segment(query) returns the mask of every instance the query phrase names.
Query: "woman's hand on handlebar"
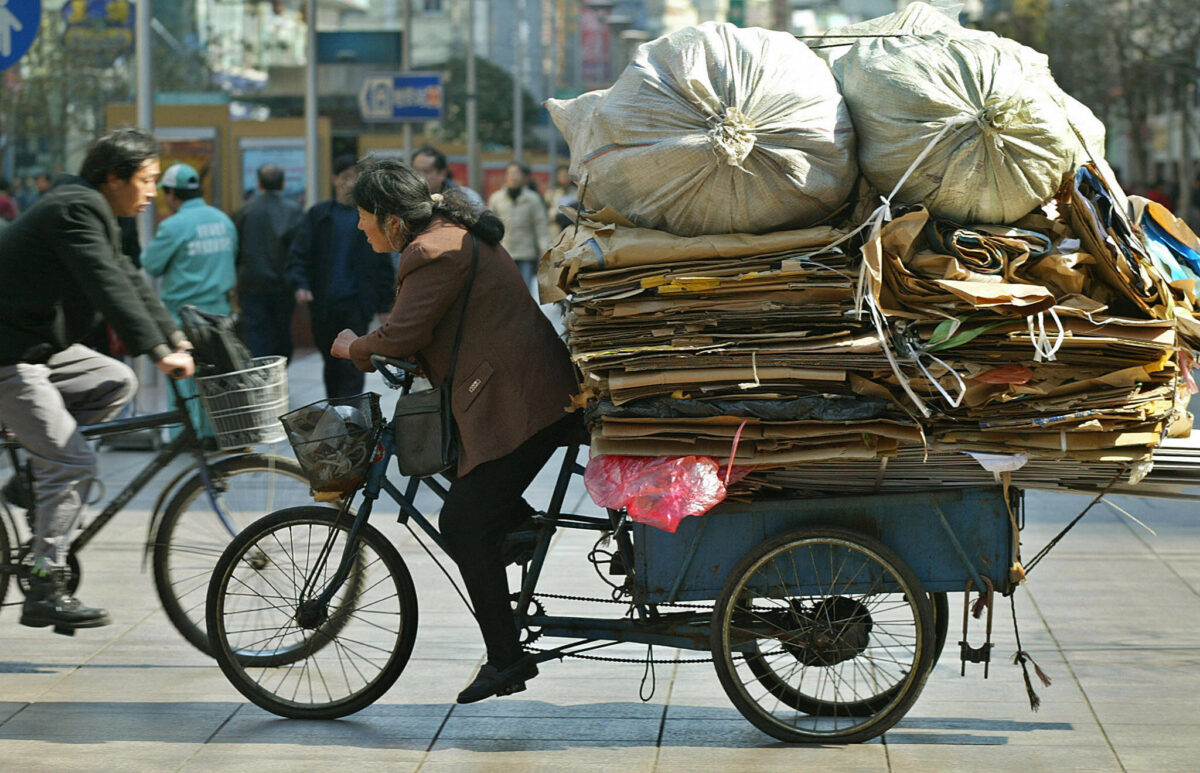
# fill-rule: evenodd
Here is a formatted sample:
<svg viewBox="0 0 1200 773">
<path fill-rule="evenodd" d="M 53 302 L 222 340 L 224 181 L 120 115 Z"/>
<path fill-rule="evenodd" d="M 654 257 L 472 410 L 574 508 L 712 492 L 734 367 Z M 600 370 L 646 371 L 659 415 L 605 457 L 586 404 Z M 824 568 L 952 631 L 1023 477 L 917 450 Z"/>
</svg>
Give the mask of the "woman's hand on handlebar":
<svg viewBox="0 0 1200 773">
<path fill-rule="evenodd" d="M 350 346 L 359 336 L 352 329 L 343 329 L 336 337 L 331 347 L 331 355 L 337 358 L 351 359 Z"/>
<path fill-rule="evenodd" d="M 194 375 L 195 367 L 192 355 L 184 352 L 171 352 L 154 364 L 158 370 L 174 379 L 188 378 Z"/>
</svg>

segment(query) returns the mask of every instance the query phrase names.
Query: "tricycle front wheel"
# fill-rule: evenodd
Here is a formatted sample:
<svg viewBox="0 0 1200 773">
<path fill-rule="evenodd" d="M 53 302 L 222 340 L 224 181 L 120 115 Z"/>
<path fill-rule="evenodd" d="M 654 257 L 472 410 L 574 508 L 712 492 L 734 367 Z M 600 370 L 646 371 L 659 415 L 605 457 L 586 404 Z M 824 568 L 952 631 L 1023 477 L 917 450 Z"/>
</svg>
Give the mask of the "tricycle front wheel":
<svg viewBox="0 0 1200 773">
<path fill-rule="evenodd" d="M 325 507 L 305 506 L 286 509 L 256 521 L 234 539 L 218 561 L 209 586 L 207 601 L 207 628 L 214 657 L 233 686 L 258 706 L 286 718 L 331 719 L 357 712 L 384 695 L 404 669 L 416 640 L 417 600 L 412 579 L 401 556 L 383 534 L 368 524 L 362 524 L 351 551 L 355 559 L 349 578 L 334 588 L 328 602 L 320 602 L 347 547 L 352 518 L 339 517 L 338 511 Z"/>
<path fill-rule="evenodd" d="M 768 734 L 788 742 L 854 743 L 878 736 L 899 721 L 917 698 L 936 658 L 934 608 L 915 573 L 890 548 L 875 539 L 846 529 L 805 529 L 765 541 L 740 560 L 727 579 L 715 606 L 710 643 L 718 676 L 730 700 L 747 719 Z"/>
</svg>

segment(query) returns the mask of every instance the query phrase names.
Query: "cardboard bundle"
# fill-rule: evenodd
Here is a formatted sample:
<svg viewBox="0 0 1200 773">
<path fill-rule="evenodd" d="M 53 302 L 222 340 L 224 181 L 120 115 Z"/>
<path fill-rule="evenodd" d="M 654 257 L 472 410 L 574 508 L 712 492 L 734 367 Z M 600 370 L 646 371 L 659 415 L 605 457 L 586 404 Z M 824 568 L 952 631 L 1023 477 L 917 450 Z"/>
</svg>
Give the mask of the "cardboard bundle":
<svg viewBox="0 0 1200 773">
<path fill-rule="evenodd" d="M 1151 474 L 1156 447 L 1189 434 L 1189 353 L 1200 349 L 1195 287 L 1200 277 L 1200 240 L 1166 211 L 1123 193 L 1092 149 L 1097 132 L 1085 107 L 1062 99 L 1078 142 L 1054 150 L 1067 174 L 1042 191 L 1038 205 L 1004 199 L 995 223 L 950 220 L 944 200 L 894 202 L 864 181 L 843 208 L 815 227 L 758 234 L 736 233 L 685 237 L 635 225 L 609 207 L 581 213 L 541 261 L 541 301 L 567 300 L 567 343 L 580 372 L 594 455 L 670 456 L 701 455 L 756 468 L 730 496 L 807 496 L 991 483 L 1002 468 L 1015 486 L 1093 490 L 1108 485 L 1131 487 L 1150 474 L 1157 491 L 1179 485 L 1193 456 L 1173 450 L 1171 476 Z"/>
</svg>

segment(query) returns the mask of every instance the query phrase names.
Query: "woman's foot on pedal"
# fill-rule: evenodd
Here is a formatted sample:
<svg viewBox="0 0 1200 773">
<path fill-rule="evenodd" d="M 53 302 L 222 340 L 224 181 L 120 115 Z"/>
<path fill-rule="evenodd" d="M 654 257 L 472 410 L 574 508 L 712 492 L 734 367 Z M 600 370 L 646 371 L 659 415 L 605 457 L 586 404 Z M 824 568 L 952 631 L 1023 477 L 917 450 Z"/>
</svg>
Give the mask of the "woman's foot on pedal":
<svg viewBox="0 0 1200 773">
<path fill-rule="evenodd" d="M 501 669 L 489 663 L 484 664 L 475 678 L 457 697 L 457 703 L 461 704 L 472 703 L 489 697 L 509 695 L 526 690 L 526 681 L 539 675 L 536 663 L 523 659 L 505 669 Z"/>
</svg>

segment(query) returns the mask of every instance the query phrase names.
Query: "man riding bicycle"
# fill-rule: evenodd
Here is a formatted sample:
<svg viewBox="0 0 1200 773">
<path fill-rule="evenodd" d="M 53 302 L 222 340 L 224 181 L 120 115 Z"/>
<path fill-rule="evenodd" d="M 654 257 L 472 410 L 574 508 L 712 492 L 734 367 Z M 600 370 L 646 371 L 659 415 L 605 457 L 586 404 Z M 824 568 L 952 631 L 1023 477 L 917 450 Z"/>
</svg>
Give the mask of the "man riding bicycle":
<svg viewBox="0 0 1200 773">
<path fill-rule="evenodd" d="M 137 215 L 153 200 L 159 171 L 158 144 L 150 134 L 126 127 L 101 136 L 89 148 L 78 176 L 63 174 L 40 200 L 0 235 L 0 420 L 30 453 L 34 481 L 32 566 L 20 623 L 34 627 L 52 626 L 59 634 L 110 623 L 106 610 L 83 605 L 68 591 L 66 565 L 70 536 L 83 510 L 96 467 L 96 456 L 76 425 L 112 419 L 135 394 L 138 383 L 130 367 L 79 344 L 103 317 L 132 354 L 148 354 L 161 372 L 177 377 L 190 376 L 195 370 L 187 341 L 131 261 L 121 251 L 121 233 L 116 218 Z"/>
</svg>

